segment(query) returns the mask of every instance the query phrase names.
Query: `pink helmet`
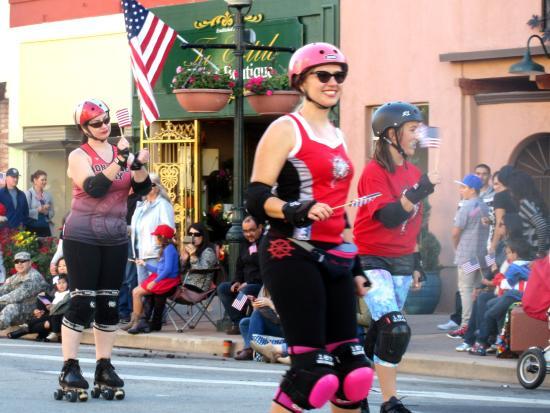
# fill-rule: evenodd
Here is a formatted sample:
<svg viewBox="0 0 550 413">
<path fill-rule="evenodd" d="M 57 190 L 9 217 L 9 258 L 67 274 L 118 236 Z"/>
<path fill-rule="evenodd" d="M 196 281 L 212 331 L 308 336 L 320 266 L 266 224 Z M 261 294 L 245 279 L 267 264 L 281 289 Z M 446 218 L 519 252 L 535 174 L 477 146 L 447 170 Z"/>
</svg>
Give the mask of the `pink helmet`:
<svg viewBox="0 0 550 413">
<path fill-rule="evenodd" d="M 94 118 L 102 114 L 110 112 L 108 106 L 102 101 L 98 99 L 86 99 L 78 104 L 75 109 L 74 116 L 75 124 L 82 127 L 89 121 Z"/>
<path fill-rule="evenodd" d="M 300 48 L 294 52 L 290 60 L 288 70 L 289 82 L 292 87 L 296 88 L 296 82 L 300 76 L 308 70 L 316 66 L 327 64 L 340 64 L 345 72 L 348 70 L 347 60 L 343 53 L 335 46 L 331 44 L 322 42 L 308 44 Z"/>
</svg>

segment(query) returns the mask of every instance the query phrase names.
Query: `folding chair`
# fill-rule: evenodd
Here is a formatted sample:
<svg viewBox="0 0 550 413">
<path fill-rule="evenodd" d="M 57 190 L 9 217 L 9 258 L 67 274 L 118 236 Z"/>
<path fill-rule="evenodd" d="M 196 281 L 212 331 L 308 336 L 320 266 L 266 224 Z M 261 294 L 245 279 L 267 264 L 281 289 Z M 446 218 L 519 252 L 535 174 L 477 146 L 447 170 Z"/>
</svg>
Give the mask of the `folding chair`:
<svg viewBox="0 0 550 413">
<path fill-rule="evenodd" d="M 166 305 L 168 310 L 167 315 L 177 332 L 182 332 L 187 328 L 194 329 L 204 316 L 216 327 L 216 322 L 208 313 L 209 306 L 217 295 L 217 286 L 223 276 L 224 272 L 222 267 L 216 267 L 211 269 L 193 270 L 194 273 L 209 273 L 214 272 L 214 275 L 211 287 L 207 291 L 200 293 L 190 290 L 181 285 L 177 289 L 175 293 L 171 297 L 167 299 Z M 189 306 L 191 315 L 185 316 L 175 307 L 179 304 Z M 179 327 L 176 321 L 176 318 L 184 324 Z"/>
</svg>

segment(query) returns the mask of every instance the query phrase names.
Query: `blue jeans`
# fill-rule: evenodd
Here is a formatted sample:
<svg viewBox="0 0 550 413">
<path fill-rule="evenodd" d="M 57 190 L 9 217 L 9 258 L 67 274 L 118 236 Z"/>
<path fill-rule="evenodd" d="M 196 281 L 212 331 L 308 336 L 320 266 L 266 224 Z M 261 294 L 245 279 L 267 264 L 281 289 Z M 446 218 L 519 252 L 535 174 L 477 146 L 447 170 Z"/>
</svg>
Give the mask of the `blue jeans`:
<svg viewBox="0 0 550 413">
<path fill-rule="evenodd" d="M 498 330 L 502 325 L 508 309 L 514 302 L 519 301 L 515 298 L 510 296 L 503 295 L 503 296 L 493 298 L 487 302 L 487 309 L 482 324 L 480 325 L 479 332 L 477 339 L 478 342 L 483 345 L 489 345 L 488 340 L 489 336 L 498 334 Z"/>
<path fill-rule="evenodd" d="M 244 340 L 244 348 L 250 348 L 250 344 L 253 334 L 267 335 L 279 337 L 283 337 L 283 333 L 280 325 L 272 322 L 264 318 L 259 311 L 254 310 L 251 315 L 252 316 L 241 319 L 239 326 L 241 334 Z"/>
<path fill-rule="evenodd" d="M 231 320 L 233 324 L 237 325 L 244 316 L 245 318 L 245 313 L 246 305 L 243 309 L 243 311 L 239 311 L 232 306 L 233 302 L 237 296 L 237 293 L 231 292 L 230 288 L 233 283 L 229 282 L 223 282 L 218 286 L 217 290 L 218 296 L 224 307 L 226 312 Z M 248 284 L 240 291 L 246 295 L 251 295 L 257 297 L 258 294 L 261 288 L 261 284 Z"/>
<path fill-rule="evenodd" d="M 119 292 L 118 302 L 118 306 L 119 316 L 122 318 L 126 318 L 130 316 L 132 312 L 133 308 L 132 297 L 132 293 L 133 289 L 137 286 L 137 269 L 135 263 L 128 261 L 126 265 L 125 273 L 122 285 Z M 131 257 L 131 243 L 128 243 L 128 256 Z"/>
<path fill-rule="evenodd" d="M 487 310 L 487 302 L 496 297 L 493 291 L 484 291 L 479 294 L 473 306 L 471 315 L 468 324 L 468 328 L 466 333 L 464 336 L 464 342 L 471 346 L 475 343 L 476 339 L 476 332 L 478 332 L 482 325 L 485 314 Z"/>
</svg>

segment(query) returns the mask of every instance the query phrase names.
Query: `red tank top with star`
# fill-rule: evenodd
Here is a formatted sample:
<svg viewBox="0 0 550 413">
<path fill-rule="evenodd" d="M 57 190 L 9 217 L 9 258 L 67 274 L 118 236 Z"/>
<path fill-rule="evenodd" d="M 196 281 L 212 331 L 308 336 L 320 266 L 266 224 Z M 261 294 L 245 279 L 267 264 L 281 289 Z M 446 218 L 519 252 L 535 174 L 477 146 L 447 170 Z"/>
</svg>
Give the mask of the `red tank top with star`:
<svg viewBox="0 0 550 413">
<path fill-rule="evenodd" d="M 298 113 L 286 115 L 295 124 L 295 146 L 289 154 L 278 178 L 275 192 L 278 197 L 286 201 L 301 201 L 314 200 L 333 206 L 341 205 L 346 202 L 353 174 L 353 166 L 348 156 L 344 140 L 340 130 L 334 127 L 334 138 L 329 140 L 317 137 L 305 119 Z M 291 236 L 298 239 L 324 242 L 338 244 L 342 242 L 342 233 L 345 227 L 345 211 L 343 207 L 335 210 L 333 215 L 328 220 L 316 222 L 309 226 L 302 228 L 295 228 L 281 220 L 269 220 L 276 231 L 286 236 Z"/>
<path fill-rule="evenodd" d="M 70 213 L 66 220 L 63 232 L 64 239 L 72 240 L 95 245 L 121 245 L 127 242 L 127 226 L 126 222 L 127 206 L 127 200 L 131 182 L 131 174 L 128 168 L 118 172 L 108 191 L 104 196 L 97 198 L 92 197 L 74 183 L 72 188 L 73 196 Z M 96 176 L 112 163 L 104 161 L 87 143 L 79 147 L 91 158 L 91 168 Z M 117 148 L 111 144 L 113 152 L 113 160 L 117 155 Z"/>
</svg>

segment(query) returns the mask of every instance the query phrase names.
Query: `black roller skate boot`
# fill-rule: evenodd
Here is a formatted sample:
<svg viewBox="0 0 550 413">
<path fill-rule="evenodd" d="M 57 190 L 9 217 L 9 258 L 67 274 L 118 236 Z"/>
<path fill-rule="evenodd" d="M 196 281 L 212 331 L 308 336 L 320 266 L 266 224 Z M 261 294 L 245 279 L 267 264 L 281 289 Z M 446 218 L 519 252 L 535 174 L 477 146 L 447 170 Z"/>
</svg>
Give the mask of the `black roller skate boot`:
<svg viewBox="0 0 550 413">
<path fill-rule="evenodd" d="M 101 396 L 107 400 L 114 400 L 112 399 L 120 400 L 124 399 L 125 393 L 123 389 L 124 383 L 116 373 L 110 359 L 101 359 L 97 361 L 94 382 L 94 387 L 91 392 L 92 398 L 98 398 Z"/>
<path fill-rule="evenodd" d="M 383 403 L 380 408 L 380 413 L 413 413 L 403 405 L 400 400 L 395 397 L 391 397 L 388 401 Z"/>
<path fill-rule="evenodd" d="M 361 402 L 360 407 L 360 413 L 370 413 L 370 411 L 368 401 L 367 399 L 363 399 Z"/>
<path fill-rule="evenodd" d="M 54 392 L 54 399 L 59 400 L 65 398 L 66 401 L 75 402 L 78 400 L 84 402 L 88 400 L 88 395 L 87 390 L 89 385 L 82 375 L 78 360 L 72 359 L 68 359 L 64 364 L 59 379 L 60 388 Z"/>
</svg>

